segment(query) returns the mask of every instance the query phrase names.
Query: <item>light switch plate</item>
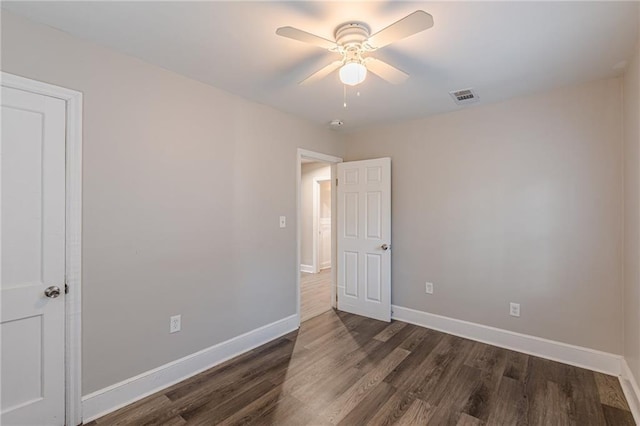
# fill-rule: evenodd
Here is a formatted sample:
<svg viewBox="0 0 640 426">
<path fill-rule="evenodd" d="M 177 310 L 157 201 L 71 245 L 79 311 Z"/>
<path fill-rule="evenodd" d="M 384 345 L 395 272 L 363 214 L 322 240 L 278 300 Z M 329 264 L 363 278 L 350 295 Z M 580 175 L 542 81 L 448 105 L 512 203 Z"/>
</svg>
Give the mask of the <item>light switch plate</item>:
<svg viewBox="0 0 640 426">
<path fill-rule="evenodd" d="M 286 228 L 286 216 L 280 216 L 279 220 L 279 224 L 280 228 Z"/>
</svg>

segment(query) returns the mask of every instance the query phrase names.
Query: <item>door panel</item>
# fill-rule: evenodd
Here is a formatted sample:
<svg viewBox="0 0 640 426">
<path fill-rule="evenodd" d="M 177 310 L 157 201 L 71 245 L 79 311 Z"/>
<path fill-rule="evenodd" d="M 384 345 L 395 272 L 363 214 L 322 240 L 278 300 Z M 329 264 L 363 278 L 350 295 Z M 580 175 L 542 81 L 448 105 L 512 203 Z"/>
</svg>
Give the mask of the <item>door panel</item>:
<svg viewBox="0 0 640 426">
<path fill-rule="evenodd" d="M 390 322 L 391 308 L 391 252 L 382 248 L 384 244 L 391 246 L 391 164 L 389 157 L 371 160 L 341 163 L 337 165 L 338 175 L 338 207 L 338 257 L 337 273 L 338 281 L 338 309 Z"/>
<path fill-rule="evenodd" d="M 1 175 L 2 181 L 1 218 L 1 273 L 2 309 L 0 328 L 2 341 L 1 358 L 2 388 L 1 411 L 2 424 L 64 424 L 64 285 L 65 261 L 65 102 L 58 99 L 2 87 L 2 144 Z M 59 286 L 62 294 L 56 298 L 48 298 L 43 294 L 48 286 Z"/>
</svg>

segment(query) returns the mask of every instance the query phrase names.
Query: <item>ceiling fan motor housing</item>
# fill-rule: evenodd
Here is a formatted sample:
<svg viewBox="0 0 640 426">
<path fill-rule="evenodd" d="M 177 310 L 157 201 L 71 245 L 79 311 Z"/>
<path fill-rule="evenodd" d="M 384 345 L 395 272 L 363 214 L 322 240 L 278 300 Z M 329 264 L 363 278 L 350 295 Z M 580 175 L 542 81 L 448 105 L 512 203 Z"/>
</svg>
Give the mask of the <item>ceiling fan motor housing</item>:
<svg viewBox="0 0 640 426">
<path fill-rule="evenodd" d="M 335 32 L 335 39 L 338 44 L 346 48 L 352 46 L 357 46 L 359 47 L 369 38 L 370 30 L 368 26 L 362 23 L 356 22 L 349 22 L 339 26 Z"/>
</svg>

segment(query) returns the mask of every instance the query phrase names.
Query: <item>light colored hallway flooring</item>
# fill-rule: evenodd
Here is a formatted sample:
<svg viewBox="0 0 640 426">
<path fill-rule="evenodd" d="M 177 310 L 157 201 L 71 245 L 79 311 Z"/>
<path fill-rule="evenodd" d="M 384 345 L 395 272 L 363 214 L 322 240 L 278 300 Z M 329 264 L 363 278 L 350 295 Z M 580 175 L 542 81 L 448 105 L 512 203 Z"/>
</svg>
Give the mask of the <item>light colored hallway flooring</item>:
<svg viewBox="0 0 640 426">
<path fill-rule="evenodd" d="M 480 343 L 397 321 L 388 323 L 331 310 L 303 323 L 299 329 L 93 422 L 88 425 L 279 425 L 434 425 L 438 426 L 517 425 L 544 426 L 567 425 L 584 426 L 595 425 L 626 426 L 634 423 L 617 378 L 575 367 Z"/>
<path fill-rule="evenodd" d="M 319 274 L 301 273 L 301 280 L 300 284 L 301 296 L 301 308 L 300 306 L 301 322 L 302 322 L 319 315 L 332 309 L 331 304 L 331 269 L 323 269 Z"/>
</svg>

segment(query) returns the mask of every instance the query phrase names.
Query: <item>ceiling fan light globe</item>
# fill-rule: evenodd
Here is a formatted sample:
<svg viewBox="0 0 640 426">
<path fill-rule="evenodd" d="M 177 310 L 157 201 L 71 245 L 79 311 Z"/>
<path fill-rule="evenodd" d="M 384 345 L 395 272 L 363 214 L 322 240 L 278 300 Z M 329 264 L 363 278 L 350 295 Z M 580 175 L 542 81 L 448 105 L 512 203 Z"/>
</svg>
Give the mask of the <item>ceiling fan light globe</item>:
<svg viewBox="0 0 640 426">
<path fill-rule="evenodd" d="M 367 68 L 363 64 L 356 62 L 349 62 L 340 68 L 339 74 L 341 82 L 346 85 L 353 86 L 357 85 L 361 83 L 365 80 L 367 73 Z"/>
</svg>

